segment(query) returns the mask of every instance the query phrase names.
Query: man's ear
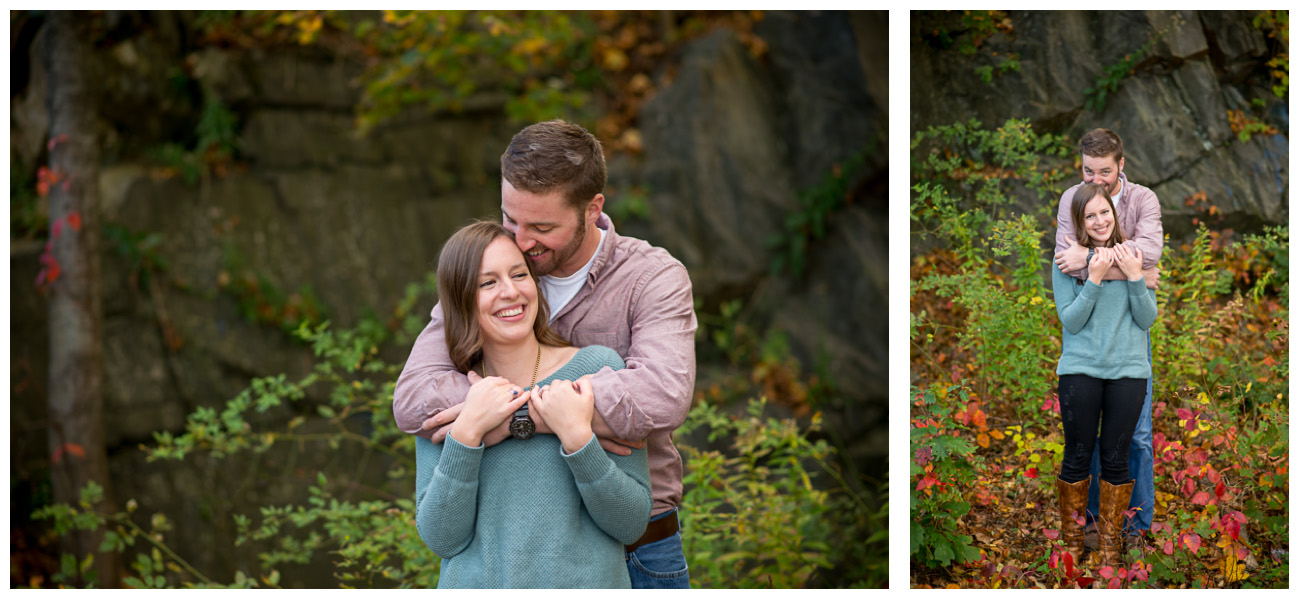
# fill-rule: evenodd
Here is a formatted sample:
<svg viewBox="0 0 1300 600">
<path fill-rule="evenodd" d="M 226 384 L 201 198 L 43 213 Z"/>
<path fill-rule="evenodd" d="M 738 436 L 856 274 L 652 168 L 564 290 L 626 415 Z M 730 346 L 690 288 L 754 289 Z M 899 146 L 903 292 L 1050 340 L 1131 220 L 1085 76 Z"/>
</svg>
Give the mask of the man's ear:
<svg viewBox="0 0 1300 600">
<path fill-rule="evenodd" d="M 603 194 L 596 194 L 588 205 L 584 216 L 587 223 L 594 225 L 603 211 L 603 206 L 604 198 Z"/>
<path fill-rule="evenodd" d="M 1124 158 L 1120 157 L 1117 167 L 1117 168 L 1119 172 L 1123 172 L 1124 166 Z"/>
</svg>

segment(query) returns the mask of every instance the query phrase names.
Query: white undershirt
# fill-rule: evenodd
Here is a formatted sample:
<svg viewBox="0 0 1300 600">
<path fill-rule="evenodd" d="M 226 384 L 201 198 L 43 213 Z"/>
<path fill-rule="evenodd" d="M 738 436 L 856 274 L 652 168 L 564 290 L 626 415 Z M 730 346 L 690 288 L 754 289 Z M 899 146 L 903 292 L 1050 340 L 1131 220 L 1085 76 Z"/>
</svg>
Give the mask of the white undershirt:
<svg viewBox="0 0 1300 600">
<path fill-rule="evenodd" d="M 547 275 L 540 277 L 541 290 L 548 303 L 550 310 L 550 319 L 552 323 L 559 313 L 576 295 L 581 288 L 590 270 L 595 258 L 599 253 L 606 235 L 606 230 L 598 228 L 601 240 L 591 258 L 581 269 L 567 277 L 558 277 Z"/>
</svg>

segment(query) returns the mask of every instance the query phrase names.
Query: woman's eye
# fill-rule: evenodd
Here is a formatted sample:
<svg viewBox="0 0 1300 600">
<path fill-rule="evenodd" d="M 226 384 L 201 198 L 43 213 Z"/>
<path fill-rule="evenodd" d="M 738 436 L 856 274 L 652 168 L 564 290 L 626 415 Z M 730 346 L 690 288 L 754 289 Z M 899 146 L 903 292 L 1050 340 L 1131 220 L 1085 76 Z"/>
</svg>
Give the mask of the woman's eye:
<svg viewBox="0 0 1300 600">
<path fill-rule="evenodd" d="M 487 280 L 480 283 L 480 288 L 486 288 L 493 284 L 495 282 L 492 280 Z"/>
</svg>

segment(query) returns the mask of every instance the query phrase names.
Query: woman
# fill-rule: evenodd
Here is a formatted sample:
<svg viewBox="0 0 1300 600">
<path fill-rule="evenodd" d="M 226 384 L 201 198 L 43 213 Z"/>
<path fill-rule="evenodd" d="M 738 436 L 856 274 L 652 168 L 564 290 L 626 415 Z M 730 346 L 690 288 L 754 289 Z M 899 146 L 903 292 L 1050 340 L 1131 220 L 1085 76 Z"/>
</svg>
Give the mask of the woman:
<svg viewBox="0 0 1300 600">
<path fill-rule="evenodd" d="M 1063 535 L 1076 559 L 1080 558 L 1083 542 L 1083 524 L 1090 482 L 1089 469 L 1100 423 L 1100 514 L 1098 518 L 1102 563 L 1113 564 L 1118 558 L 1123 516 L 1133 484 L 1128 471 L 1128 448 L 1143 405 L 1147 380 L 1151 375 L 1145 331 L 1153 324 L 1157 313 L 1154 291 L 1146 288 L 1141 270 L 1142 252 L 1124 245 L 1112 201 L 1101 185 L 1083 184 L 1072 197 L 1071 213 L 1079 242 L 1092 250 L 1086 283 L 1053 268 L 1054 297 L 1063 328 L 1061 357 L 1058 365 L 1060 410 L 1064 431 L 1064 454 L 1057 482 Z M 1118 266 L 1127 280 L 1102 281 L 1110 266 Z"/>
<path fill-rule="evenodd" d="M 589 384 L 578 379 L 606 367 L 621 369 L 625 364 L 615 352 L 599 345 L 576 350 L 548 327 L 548 310 L 530 266 L 506 229 L 497 222 L 478 222 L 461 229 L 446 242 L 438 262 L 438 293 L 446 318 L 446 337 L 450 356 L 460 372 L 475 370 L 484 378 L 471 386 L 462 411 L 441 446 L 417 437 L 416 515 L 418 531 L 428 547 L 442 558 L 439 587 L 510 588 L 535 587 L 631 587 L 622 549 L 642 536 L 652 504 L 645 449 L 624 457 L 606 453 L 597 442 L 590 425 L 594 410 Z M 508 423 L 514 437 L 485 448 L 483 438 Z M 543 421 L 556 435 L 532 435 L 532 421 Z"/>
</svg>

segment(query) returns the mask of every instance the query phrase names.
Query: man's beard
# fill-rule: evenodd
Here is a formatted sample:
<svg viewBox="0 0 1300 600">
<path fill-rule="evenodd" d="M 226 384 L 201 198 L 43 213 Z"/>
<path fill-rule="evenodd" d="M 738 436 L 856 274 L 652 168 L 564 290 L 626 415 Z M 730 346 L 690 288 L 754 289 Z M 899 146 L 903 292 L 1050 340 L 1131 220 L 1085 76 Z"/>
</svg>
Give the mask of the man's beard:
<svg viewBox="0 0 1300 600">
<path fill-rule="evenodd" d="M 543 263 L 534 262 L 534 272 L 538 277 L 549 275 L 557 269 L 574 255 L 582 245 L 585 239 L 586 231 L 586 223 L 580 220 L 578 229 L 569 243 L 559 249 L 546 248 L 551 252 L 550 260 Z"/>
</svg>

